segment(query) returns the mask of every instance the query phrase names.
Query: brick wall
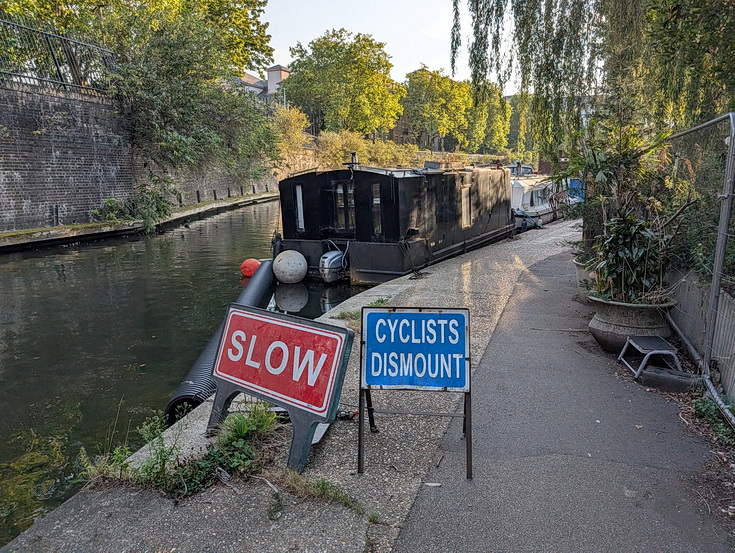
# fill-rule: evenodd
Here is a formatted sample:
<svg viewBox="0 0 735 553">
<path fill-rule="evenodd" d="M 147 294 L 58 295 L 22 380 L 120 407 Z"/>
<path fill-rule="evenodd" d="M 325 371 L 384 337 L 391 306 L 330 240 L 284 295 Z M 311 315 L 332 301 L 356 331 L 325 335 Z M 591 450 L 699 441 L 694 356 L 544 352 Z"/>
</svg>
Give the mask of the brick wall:
<svg viewBox="0 0 735 553">
<path fill-rule="evenodd" d="M 130 120 L 113 100 L 68 93 L 43 92 L 0 88 L 0 232 L 91 222 L 90 211 L 101 207 L 107 198 L 123 199 L 129 196 L 136 185 L 145 182 L 150 168 L 133 155 Z M 271 174 L 257 181 L 236 170 L 228 170 L 209 166 L 193 171 L 176 171 L 169 174 L 182 195 L 182 205 L 186 205 L 256 193 L 277 191 L 277 179 Z"/>
<path fill-rule="evenodd" d="M 112 101 L 67 93 L 44 93 L 0 88 L 0 231 L 90 222 L 90 210 L 100 207 L 106 198 L 124 199 L 132 192 L 133 183 L 130 122 Z"/>
<path fill-rule="evenodd" d="M 278 191 L 277 180 L 273 175 L 267 175 L 258 180 L 251 179 L 244 172 L 233 169 L 225 169 L 209 165 L 196 170 L 186 170 L 168 171 L 167 176 L 172 178 L 181 195 L 182 205 L 187 205 L 218 200 L 222 200 L 233 197 L 258 193 Z M 145 182 L 152 167 L 136 158 L 134 170 L 136 184 Z M 154 172 L 159 175 L 163 172 L 153 167 Z"/>
</svg>

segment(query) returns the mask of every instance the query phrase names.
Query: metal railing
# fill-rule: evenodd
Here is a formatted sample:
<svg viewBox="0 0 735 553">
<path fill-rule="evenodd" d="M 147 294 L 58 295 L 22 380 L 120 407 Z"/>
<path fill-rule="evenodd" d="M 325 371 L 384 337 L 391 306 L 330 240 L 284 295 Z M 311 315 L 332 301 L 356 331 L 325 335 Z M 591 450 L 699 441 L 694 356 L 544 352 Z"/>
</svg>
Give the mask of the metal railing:
<svg viewBox="0 0 735 553">
<path fill-rule="evenodd" d="M 5 17 L 0 19 L 0 86 L 13 87 L 19 86 L 72 91 L 106 97 L 109 86 L 110 75 L 114 65 L 114 52 L 98 46 L 53 33 L 39 30 Z"/>
</svg>

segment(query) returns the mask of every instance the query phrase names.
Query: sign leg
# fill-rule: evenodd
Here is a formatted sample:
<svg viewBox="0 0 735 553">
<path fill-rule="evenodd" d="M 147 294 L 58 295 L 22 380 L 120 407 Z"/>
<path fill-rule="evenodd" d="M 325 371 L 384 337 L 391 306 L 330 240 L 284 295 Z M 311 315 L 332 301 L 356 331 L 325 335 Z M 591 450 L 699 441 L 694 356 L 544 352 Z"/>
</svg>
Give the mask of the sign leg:
<svg viewBox="0 0 735 553">
<path fill-rule="evenodd" d="M 371 393 L 370 389 L 365 389 L 365 397 L 367 405 L 368 415 L 370 427 L 370 431 L 373 433 L 378 433 L 379 431 L 375 423 L 374 412 L 372 401 Z"/>
<path fill-rule="evenodd" d="M 313 437 L 319 420 L 314 420 L 311 416 L 304 417 L 302 413 L 296 410 L 289 410 L 289 417 L 292 423 L 292 428 L 293 432 L 288 462 L 289 467 L 301 473 L 304 469 L 308 458 Z"/>
<path fill-rule="evenodd" d="M 362 474 L 364 471 L 364 399 L 365 391 L 361 388 L 359 392 L 358 417 L 358 466 L 357 470 L 358 474 Z"/>
<path fill-rule="evenodd" d="M 466 449 L 467 479 L 472 479 L 472 430 L 471 407 L 471 393 L 467 391 L 464 395 L 464 402 L 465 414 L 464 419 L 465 433 Z"/>
<path fill-rule="evenodd" d="M 221 380 L 218 380 L 216 393 L 206 432 L 209 436 L 216 433 L 222 421 L 227 417 L 229 409 L 233 399 L 240 391 L 235 387 L 225 383 Z"/>
</svg>

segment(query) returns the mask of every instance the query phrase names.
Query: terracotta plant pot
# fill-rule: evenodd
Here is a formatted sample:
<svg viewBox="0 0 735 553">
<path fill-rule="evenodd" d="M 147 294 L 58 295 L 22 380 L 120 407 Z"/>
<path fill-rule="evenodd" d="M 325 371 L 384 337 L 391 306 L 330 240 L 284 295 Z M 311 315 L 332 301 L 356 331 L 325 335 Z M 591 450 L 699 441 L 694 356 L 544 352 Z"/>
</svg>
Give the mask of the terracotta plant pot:
<svg viewBox="0 0 735 553">
<path fill-rule="evenodd" d="M 597 312 L 588 325 L 591 333 L 596 340 L 605 351 L 618 354 L 624 346 L 629 335 L 657 335 L 667 339 L 671 334 L 671 330 L 664 317 L 667 310 L 677 304 L 673 299 L 665 303 L 653 304 L 634 304 L 604 300 L 590 295 L 589 299 L 595 305 Z"/>
</svg>

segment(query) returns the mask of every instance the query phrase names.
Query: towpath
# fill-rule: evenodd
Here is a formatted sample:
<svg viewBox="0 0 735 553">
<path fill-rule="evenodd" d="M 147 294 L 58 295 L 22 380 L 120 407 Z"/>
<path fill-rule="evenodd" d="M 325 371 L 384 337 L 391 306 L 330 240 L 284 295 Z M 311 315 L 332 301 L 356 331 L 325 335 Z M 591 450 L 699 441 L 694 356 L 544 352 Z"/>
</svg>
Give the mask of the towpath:
<svg viewBox="0 0 735 553">
<path fill-rule="evenodd" d="M 277 517 L 273 517 L 274 493 L 262 479 L 219 486 L 179 503 L 151 492 L 117 488 L 81 492 L 5 547 L 2 552 L 129 552 L 152 551 L 183 552 L 389 552 L 568 552 L 577 551 L 622 552 L 732 552 L 725 522 L 713 515 L 693 482 L 713 456 L 705 443 L 687 433 L 674 405 L 623 375 L 612 356 L 599 349 L 584 329 L 592 310 L 576 296 L 574 268 L 565 242 L 579 235 L 574 222 L 562 222 L 430 267 L 420 279 L 403 278 L 378 286 L 338 306 L 340 312 L 355 310 L 381 296 L 397 307 L 467 307 L 471 315 L 471 354 L 475 362 L 473 382 L 474 479 L 466 480 L 461 423 L 442 417 L 407 415 L 378 415 L 380 433 L 367 435 L 365 474 L 356 474 L 357 427 L 354 421 L 337 421 L 313 451 L 305 474 L 309 479 L 325 478 L 351 495 L 364 509 L 364 515 L 342 505 L 299 499 L 283 491 Z M 413 392 L 375 392 L 375 408 L 420 412 L 449 412 L 458 410 L 460 395 Z M 212 404 L 203 404 L 184 424 L 183 432 L 197 449 Z M 355 345 L 342 397 L 345 404 L 357 403 L 359 348 Z"/>
</svg>

